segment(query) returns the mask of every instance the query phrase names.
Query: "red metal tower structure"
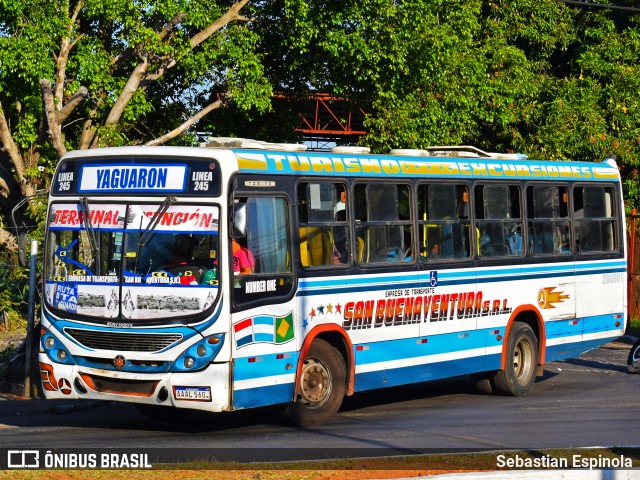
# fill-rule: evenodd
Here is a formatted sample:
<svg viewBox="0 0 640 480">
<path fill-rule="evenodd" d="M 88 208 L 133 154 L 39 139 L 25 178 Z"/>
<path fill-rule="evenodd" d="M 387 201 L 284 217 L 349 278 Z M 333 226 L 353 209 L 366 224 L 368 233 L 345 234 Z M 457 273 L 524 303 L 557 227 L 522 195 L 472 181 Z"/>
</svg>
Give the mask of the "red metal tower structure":
<svg viewBox="0 0 640 480">
<path fill-rule="evenodd" d="M 310 144 L 311 149 L 325 149 L 336 143 L 343 145 L 358 143 L 359 137 L 367 133 L 363 125 L 365 111 L 347 98 L 325 93 L 310 94 L 308 100 L 303 103 L 307 106 L 299 114 L 301 122 L 294 130 L 302 135 L 302 140 Z"/>
</svg>

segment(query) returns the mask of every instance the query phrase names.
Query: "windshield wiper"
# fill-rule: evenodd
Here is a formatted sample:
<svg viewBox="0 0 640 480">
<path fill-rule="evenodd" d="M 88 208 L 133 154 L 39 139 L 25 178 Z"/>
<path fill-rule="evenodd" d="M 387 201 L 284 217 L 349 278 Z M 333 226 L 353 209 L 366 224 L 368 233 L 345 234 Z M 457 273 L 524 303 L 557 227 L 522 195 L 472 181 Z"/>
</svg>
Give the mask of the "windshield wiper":
<svg viewBox="0 0 640 480">
<path fill-rule="evenodd" d="M 177 201 L 177 197 L 169 196 L 168 195 L 162 203 L 151 218 L 151 219 L 145 230 L 143 232 L 139 237 L 138 242 L 138 249 L 145 247 L 151 238 L 156 227 L 161 217 L 168 209 L 171 205 Z"/>
<path fill-rule="evenodd" d="M 98 246 L 94 227 L 90 218 L 89 206 L 87 197 L 80 197 L 80 204 L 83 220 L 84 227 L 89 241 L 89 246 L 96 262 L 94 267 L 97 269 L 96 274 L 99 275 L 100 265 L 100 254 Z M 88 264 L 91 265 L 92 261 Z"/>
<path fill-rule="evenodd" d="M 91 250 L 94 254 L 98 251 L 96 237 L 94 228 L 92 222 L 91 222 L 87 197 L 80 197 L 80 203 L 81 209 L 83 216 L 83 223 L 88 236 L 90 246 Z"/>
</svg>

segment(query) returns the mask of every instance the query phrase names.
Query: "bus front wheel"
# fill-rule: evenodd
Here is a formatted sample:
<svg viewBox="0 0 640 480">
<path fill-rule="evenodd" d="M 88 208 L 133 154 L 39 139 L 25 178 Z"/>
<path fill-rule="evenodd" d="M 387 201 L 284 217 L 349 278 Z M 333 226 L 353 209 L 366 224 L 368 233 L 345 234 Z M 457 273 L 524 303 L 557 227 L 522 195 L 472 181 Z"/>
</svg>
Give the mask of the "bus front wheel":
<svg viewBox="0 0 640 480">
<path fill-rule="evenodd" d="M 289 418 L 296 423 L 303 426 L 317 426 L 327 423 L 339 409 L 346 391 L 346 368 L 344 359 L 337 349 L 327 342 L 321 339 L 315 339 L 311 345 L 304 359 L 296 394 L 296 401 L 291 403 L 287 406 L 286 413 Z"/>
<path fill-rule="evenodd" d="M 492 382 L 495 387 L 497 392 L 504 395 L 521 396 L 525 395 L 530 389 L 535 381 L 538 358 L 538 344 L 536 336 L 532 329 L 527 323 L 517 322 L 513 324 L 509 337 L 506 353 L 505 369 L 497 372 Z"/>
</svg>

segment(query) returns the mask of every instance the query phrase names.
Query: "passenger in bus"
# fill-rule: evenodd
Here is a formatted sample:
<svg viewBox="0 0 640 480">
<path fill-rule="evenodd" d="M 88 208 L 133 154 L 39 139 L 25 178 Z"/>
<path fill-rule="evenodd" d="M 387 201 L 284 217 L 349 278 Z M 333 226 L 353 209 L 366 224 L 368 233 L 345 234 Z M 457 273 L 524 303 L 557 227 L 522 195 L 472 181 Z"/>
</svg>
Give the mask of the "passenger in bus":
<svg viewBox="0 0 640 480">
<path fill-rule="evenodd" d="M 250 274 L 254 272 L 255 266 L 255 262 L 254 257 L 250 250 L 240 245 L 236 238 L 232 238 L 232 250 L 233 260 L 234 274 Z"/>
<path fill-rule="evenodd" d="M 333 230 L 334 264 L 345 264 L 349 261 L 348 241 L 347 234 L 348 236 L 348 231 L 347 227 L 337 226 Z M 346 206 L 347 197 L 344 188 L 339 193 L 339 201 L 336 205 L 338 209 L 335 215 L 335 220 L 339 222 L 346 222 L 346 211 L 347 205 Z"/>
</svg>

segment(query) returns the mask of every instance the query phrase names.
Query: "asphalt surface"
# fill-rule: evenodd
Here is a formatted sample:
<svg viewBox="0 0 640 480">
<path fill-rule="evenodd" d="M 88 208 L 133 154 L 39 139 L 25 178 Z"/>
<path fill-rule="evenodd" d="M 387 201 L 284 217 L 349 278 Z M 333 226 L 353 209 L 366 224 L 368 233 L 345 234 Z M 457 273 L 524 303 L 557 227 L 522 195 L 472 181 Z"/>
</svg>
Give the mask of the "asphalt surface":
<svg viewBox="0 0 640 480">
<path fill-rule="evenodd" d="M 52 415 L 66 413 L 73 411 L 79 411 L 104 405 L 103 401 L 81 400 L 48 400 L 43 397 L 34 397 L 28 398 L 21 396 L 8 393 L 0 393 L 0 417 L 4 417 L 14 415 L 19 416 L 41 414 Z M 637 339 L 635 337 L 625 336 L 618 339 L 614 344 L 624 348 L 625 345 L 631 346 Z M 23 391 L 23 386 L 19 385 L 13 390 Z"/>
<path fill-rule="evenodd" d="M 306 429 L 284 424 L 256 409 L 225 414 L 198 414 L 190 421 L 180 424 L 150 420 L 139 413 L 132 404 L 94 401 L 27 399 L 8 394 L 0 394 L 0 449 L 7 448 L 103 449 L 117 447 L 132 449 L 162 449 L 161 453 L 195 450 L 220 453 L 266 455 L 265 462 L 272 458 L 277 444 L 285 456 L 303 446 L 305 454 L 327 450 L 347 450 L 358 453 L 363 448 L 385 453 L 398 449 L 406 452 L 416 446 L 452 451 L 470 448 L 486 450 L 563 448 L 597 446 L 640 447 L 637 388 L 640 375 L 626 374 L 626 357 L 633 339 L 626 337 L 576 359 L 547 364 L 544 376 L 526 397 L 497 397 L 474 394 L 467 382 L 432 383 L 368 393 L 349 400 L 333 422 L 318 429 Z"/>
</svg>

